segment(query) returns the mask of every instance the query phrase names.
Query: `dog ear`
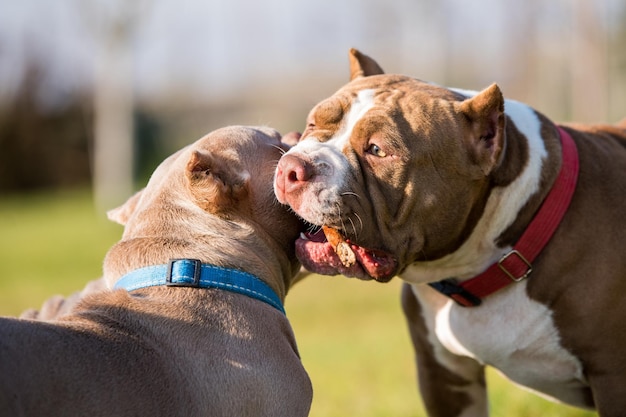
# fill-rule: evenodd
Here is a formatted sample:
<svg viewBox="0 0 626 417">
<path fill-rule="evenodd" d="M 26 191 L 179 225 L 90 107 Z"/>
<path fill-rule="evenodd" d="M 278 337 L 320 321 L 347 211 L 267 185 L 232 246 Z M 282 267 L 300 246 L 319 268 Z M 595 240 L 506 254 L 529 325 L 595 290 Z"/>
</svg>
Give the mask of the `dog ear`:
<svg viewBox="0 0 626 417">
<path fill-rule="evenodd" d="M 107 216 L 109 220 L 116 222 L 122 225 L 125 225 L 134 212 L 141 197 L 145 189 L 142 189 L 129 198 L 124 204 L 114 209 L 112 209 L 107 212 Z"/>
<path fill-rule="evenodd" d="M 460 103 L 460 109 L 470 124 L 470 132 L 469 143 L 470 155 L 485 175 L 489 175 L 499 163 L 504 145 L 505 133 L 504 98 L 498 86 L 494 83 L 473 97 Z"/>
<path fill-rule="evenodd" d="M 196 150 L 192 152 L 186 168 L 188 186 L 198 205 L 204 210 L 214 214 L 222 213 L 235 206 L 237 202 L 247 195 L 250 175 L 247 171 L 239 172 L 230 169 L 227 161 L 223 161 L 207 153 Z"/>
<path fill-rule="evenodd" d="M 350 80 L 352 81 L 356 78 L 374 75 L 384 74 L 383 70 L 376 61 L 352 47 L 349 52 L 350 70 Z"/>
</svg>

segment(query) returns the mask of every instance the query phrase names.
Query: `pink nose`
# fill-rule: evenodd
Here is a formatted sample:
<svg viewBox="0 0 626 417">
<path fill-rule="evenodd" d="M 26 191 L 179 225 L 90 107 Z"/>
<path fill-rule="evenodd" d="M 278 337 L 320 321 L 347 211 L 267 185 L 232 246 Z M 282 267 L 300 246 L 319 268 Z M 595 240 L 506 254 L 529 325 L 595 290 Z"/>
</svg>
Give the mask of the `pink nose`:
<svg viewBox="0 0 626 417">
<path fill-rule="evenodd" d="M 296 192 L 306 184 L 314 175 L 313 168 L 310 164 L 298 157 L 290 154 L 285 154 L 279 161 L 276 173 L 276 184 L 280 192 L 287 194 Z"/>
</svg>

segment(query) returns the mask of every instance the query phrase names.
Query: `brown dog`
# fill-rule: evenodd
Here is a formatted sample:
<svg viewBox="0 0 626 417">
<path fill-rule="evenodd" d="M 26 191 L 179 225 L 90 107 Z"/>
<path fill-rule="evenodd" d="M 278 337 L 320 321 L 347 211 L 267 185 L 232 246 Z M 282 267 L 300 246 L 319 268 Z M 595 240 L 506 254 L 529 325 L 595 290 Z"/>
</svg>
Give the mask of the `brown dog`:
<svg viewBox="0 0 626 417">
<path fill-rule="evenodd" d="M 278 132 L 264 128 L 231 127 L 217 130 L 165 160 L 156 170 L 146 188 L 109 216 L 125 225 L 123 237 L 106 255 L 103 280 L 115 289 L 88 294 L 60 319 L 48 322 L 2 318 L 0 327 L 0 416 L 286 416 L 307 416 L 313 395 L 310 381 L 300 361 L 292 329 L 282 309 L 282 301 L 299 267 L 292 246 L 300 230 L 300 221 L 275 201 L 271 186 L 276 161 L 288 146 L 281 144 Z"/>
<path fill-rule="evenodd" d="M 342 254 L 319 235 L 297 241 L 297 255 L 307 269 L 324 274 L 339 274 L 386 281 L 397 275 L 409 283 L 403 291 L 403 304 L 416 351 L 421 392 L 430 416 L 484 416 L 489 414 L 483 366 L 493 365 L 514 381 L 557 400 L 577 406 L 596 409 L 604 416 L 622 416 L 626 407 L 626 355 L 622 352 L 626 337 L 626 259 L 622 246 L 626 239 L 626 122 L 618 126 L 558 126 L 525 104 L 504 99 L 495 84 L 479 93 L 448 89 L 401 75 L 385 75 L 375 60 L 351 50 L 351 82 L 311 111 L 303 139 L 280 159 L 275 179 L 275 191 L 280 202 L 289 204 L 305 221 L 339 230 L 343 236 Z"/>
</svg>

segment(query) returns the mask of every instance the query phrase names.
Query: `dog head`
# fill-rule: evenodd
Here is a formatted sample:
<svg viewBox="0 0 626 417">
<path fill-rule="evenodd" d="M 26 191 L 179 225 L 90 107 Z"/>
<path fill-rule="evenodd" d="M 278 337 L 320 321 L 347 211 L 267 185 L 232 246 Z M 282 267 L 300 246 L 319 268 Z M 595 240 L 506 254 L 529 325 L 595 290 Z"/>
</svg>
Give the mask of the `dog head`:
<svg viewBox="0 0 626 417">
<path fill-rule="evenodd" d="M 308 116 L 307 127 L 299 143 L 283 156 L 277 168 L 274 185 L 278 200 L 289 205 L 306 221 L 319 226 L 324 225 L 340 230 L 352 246 L 357 262 L 349 267 L 343 264 L 319 235 L 297 242 L 298 256 L 307 269 L 324 274 L 337 274 L 387 281 L 414 261 L 436 259 L 458 248 L 474 227 L 484 206 L 490 186 L 511 180 L 501 165 L 504 142 L 504 99 L 495 84 L 472 97 L 408 77 L 399 75 L 386 75 L 375 61 L 355 50 L 350 50 L 351 81 L 332 96 L 315 106 Z"/>
<path fill-rule="evenodd" d="M 133 196 L 122 206 L 109 212 L 109 218 L 125 225 L 123 239 L 111 249 L 105 261 L 105 277 L 110 285 L 127 271 L 146 265 L 165 263 L 171 258 L 196 258 L 215 265 L 243 269 L 254 274 L 262 272 L 285 276 L 289 279 L 300 269 L 292 246 L 301 229 L 300 220 L 286 207 L 277 202 L 272 189 L 272 180 L 276 163 L 289 146 L 283 143 L 278 132 L 267 128 L 230 127 L 217 130 L 172 155 L 157 167 L 145 188 Z M 276 263 L 283 267 L 280 274 L 275 271 Z"/>
</svg>

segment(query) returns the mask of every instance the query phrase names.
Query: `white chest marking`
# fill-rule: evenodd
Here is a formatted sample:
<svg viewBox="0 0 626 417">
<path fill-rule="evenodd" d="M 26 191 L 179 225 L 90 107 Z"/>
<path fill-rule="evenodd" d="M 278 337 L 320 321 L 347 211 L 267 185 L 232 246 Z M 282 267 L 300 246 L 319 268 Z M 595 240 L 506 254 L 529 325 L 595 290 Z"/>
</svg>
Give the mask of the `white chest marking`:
<svg viewBox="0 0 626 417">
<path fill-rule="evenodd" d="M 526 283 L 522 282 L 493 295 L 478 308 L 466 308 L 458 306 L 451 299 L 437 309 L 431 303 L 433 289 L 425 285 L 414 285 L 413 290 L 424 308 L 423 313 L 429 332 L 429 339 L 435 348 L 435 352 L 438 362 L 456 372 L 462 372 L 450 354 L 470 357 L 483 364 L 494 366 L 512 380 L 528 388 L 544 393 L 550 397 L 568 401 L 574 401 L 575 393 L 586 384 L 581 362 L 561 346 L 559 334 L 552 317 L 552 312 L 542 304 L 528 298 L 525 291 Z"/>
<path fill-rule="evenodd" d="M 415 263 L 407 268 L 401 276 L 405 280 L 412 283 L 432 282 L 453 277 L 463 279 L 472 277 L 483 271 L 511 248 L 497 248 L 494 241 L 506 228 L 512 224 L 520 210 L 530 197 L 538 190 L 540 181 L 542 164 L 547 154 L 540 132 L 541 124 L 535 112 L 529 107 L 521 103 L 511 100 L 505 100 L 505 112 L 511 119 L 520 132 L 527 138 L 529 149 L 529 159 L 526 166 L 518 178 L 506 187 L 494 189 L 486 204 L 483 215 L 470 236 L 461 247 L 452 253 L 433 261 Z"/>
</svg>

